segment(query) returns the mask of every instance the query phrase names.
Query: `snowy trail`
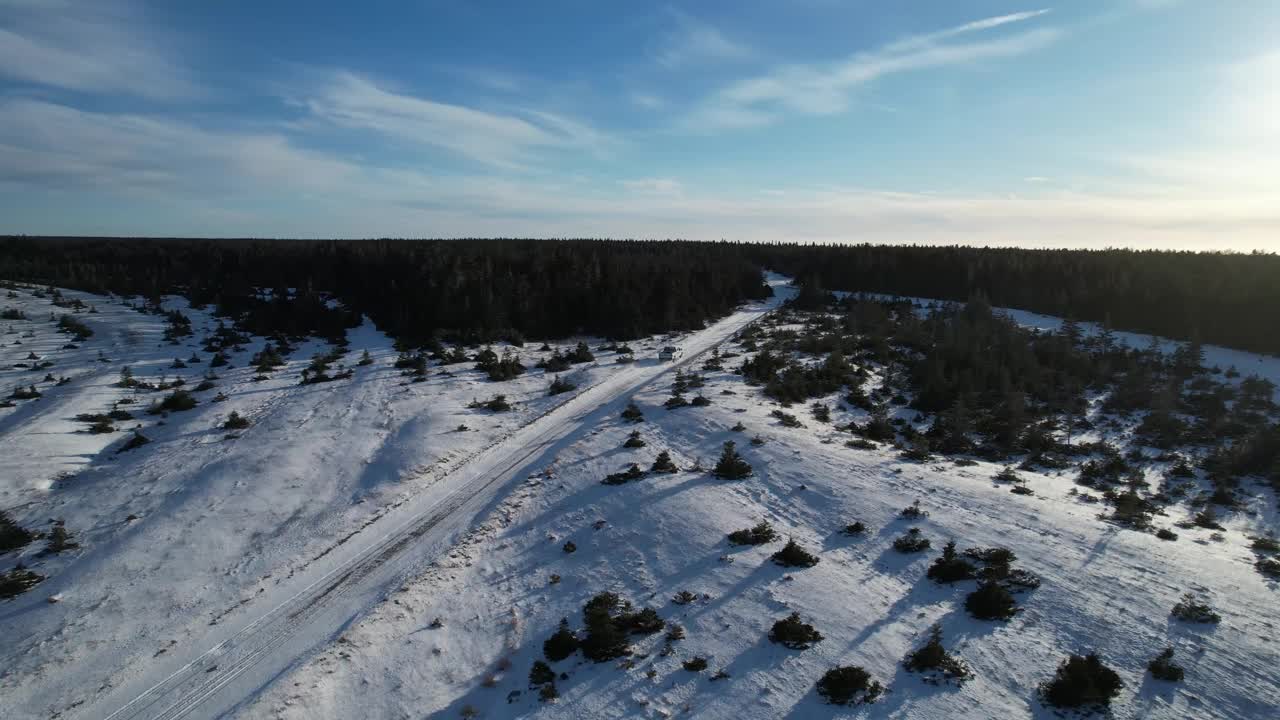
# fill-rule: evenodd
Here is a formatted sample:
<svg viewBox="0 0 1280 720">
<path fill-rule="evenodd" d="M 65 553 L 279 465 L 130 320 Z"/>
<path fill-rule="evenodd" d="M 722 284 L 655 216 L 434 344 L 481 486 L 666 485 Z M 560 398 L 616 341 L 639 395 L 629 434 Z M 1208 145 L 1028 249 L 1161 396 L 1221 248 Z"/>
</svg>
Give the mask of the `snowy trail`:
<svg viewBox="0 0 1280 720">
<path fill-rule="evenodd" d="M 672 364 L 638 363 L 591 387 L 484 450 L 440 480 L 437 488 L 394 510 L 254 603 L 262 612 L 241 614 L 211 627 L 204 640 L 181 653 L 174 653 L 75 711 L 77 717 L 106 719 L 220 717 L 251 701 L 257 693 L 337 635 L 363 611 L 380 601 L 387 591 L 440 555 L 514 482 L 554 461 L 555 454 L 600 419 L 616 412 L 627 397 L 658 378 L 694 361 L 701 355 L 776 307 L 782 296 L 777 292 L 770 302 L 752 305 L 687 338 L 684 359 Z"/>
</svg>

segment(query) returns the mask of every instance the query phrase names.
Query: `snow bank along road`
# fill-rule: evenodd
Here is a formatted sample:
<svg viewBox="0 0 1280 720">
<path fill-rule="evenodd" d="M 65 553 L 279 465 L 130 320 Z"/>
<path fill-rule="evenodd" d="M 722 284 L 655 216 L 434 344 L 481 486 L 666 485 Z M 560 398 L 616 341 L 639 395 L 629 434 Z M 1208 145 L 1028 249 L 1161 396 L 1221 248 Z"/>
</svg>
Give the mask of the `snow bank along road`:
<svg viewBox="0 0 1280 720">
<path fill-rule="evenodd" d="M 776 291 L 773 300 L 748 306 L 686 339 L 684 360 L 668 364 L 646 361 L 619 367 L 617 372 L 480 452 L 429 491 L 389 513 L 244 609 L 211 627 L 202 642 L 140 671 L 138 675 L 77 709 L 77 717 L 122 720 L 140 718 L 218 717 L 234 713 L 256 694 L 338 633 L 364 610 L 449 548 L 455 538 L 486 513 L 511 484 L 554 463 L 557 452 L 599 419 L 619 412 L 631 394 L 658 378 L 688 364 L 777 306 L 781 296 Z"/>
</svg>

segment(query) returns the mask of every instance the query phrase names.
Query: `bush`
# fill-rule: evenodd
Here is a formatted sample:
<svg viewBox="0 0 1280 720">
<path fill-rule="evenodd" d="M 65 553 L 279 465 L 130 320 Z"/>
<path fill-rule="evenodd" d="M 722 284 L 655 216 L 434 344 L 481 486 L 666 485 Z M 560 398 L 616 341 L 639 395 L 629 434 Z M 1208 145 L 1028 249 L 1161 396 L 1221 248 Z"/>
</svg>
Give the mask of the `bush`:
<svg viewBox="0 0 1280 720">
<path fill-rule="evenodd" d="M 547 663 L 541 660 L 535 660 L 532 665 L 529 675 L 529 687 L 534 687 L 554 682 L 555 678 L 555 672 Z"/>
<path fill-rule="evenodd" d="M 867 671 L 858 666 L 844 666 L 834 668 L 826 672 L 816 685 L 818 693 L 826 702 L 837 705 L 856 705 L 875 702 L 883 690 L 883 686 L 877 681 L 873 680 Z"/>
<path fill-rule="evenodd" d="M 1166 528 L 1160 528 L 1155 534 L 1157 538 L 1164 540 L 1172 541 L 1177 540 L 1178 536 L 1176 533 Z"/>
<path fill-rule="evenodd" d="M 866 525 L 860 521 L 856 521 L 853 523 L 846 525 L 842 532 L 846 535 L 852 536 L 857 535 L 861 535 L 867 531 Z"/>
<path fill-rule="evenodd" d="M 819 558 L 805 550 L 791 538 L 784 547 L 771 556 L 774 563 L 784 567 L 813 567 L 819 562 Z"/>
<path fill-rule="evenodd" d="M 1013 467 L 1014 466 L 1006 466 L 993 477 L 994 481 L 1002 483 L 1020 483 L 1022 480 Z"/>
<path fill-rule="evenodd" d="M 141 433 L 135 431 L 134 435 L 123 445 L 117 451 L 117 453 L 121 453 L 139 448 L 151 442 L 151 440 Z"/>
<path fill-rule="evenodd" d="M 950 541 L 944 547 L 942 554 L 930 567 L 927 572 L 927 577 L 939 584 L 948 584 L 964 580 L 972 579 L 975 575 L 976 568 L 967 560 L 957 556 L 954 541 Z"/>
<path fill-rule="evenodd" d="M 567 618 L 562 618 L 558 630 L 549 637 L 543 644 L 543 654 L 550 662 L 557 662 L 571 656 L 579 647 L 579 640 L 577 636 L 569 627 Z"/>
<path fill-rule="evenodd" d="M 611 485 L 620 485 L 637 480 L 642 479 L 646 474 L 633 462 L 626 471 L 611 474 L 602 480 L 602 484 Z"/>
<path fill-rule="evenodd" d="M 160 401 L 151 405 L 146 412 L 149 414 L 156 415 L 167 412 L 173 412 L 190 410 L 197 406 L 198 402 L 192 394 L 184 390 L 179 390 L 174 391 Z"/>
<path fill-rule="evenodd" d="M 700 394 L 699 394 L 691 401 L 691 405 L 695 407 L 702 407 L 709 406 L 711 403 L 710 399 Z"/>
<path fill-rule="evenodd" d="M 614 593 L 604 592 L 596 595 L 585 604 L 583 612 L 588 632 L 580 644 L 584 657 L 596 662 L 603 662 L 631 654 L 631 649 L 627 637 L 627 626 L 630 621 L 630 603 L 622 600 Z M 618 613 L 622 617 L 615 617 Z"/>
<path fill-rule="evenodd" d="M 78 543 L 74 541 L 62 522 L 58 522 L 53 528 L 50 533 L 48 543 L 45 549 L 41 551 L 41 554 L 55 554 L 80 547 Z"/>
<path fill-rule="evenodd" d="M 996 581 L 983 581 L 977 589 L 966 597 L 965 607 L 969 614 L 975 618 L 983 620 L 1007 620 L 1011 618 L 1019 611 L 1016 606 L 1016 602 L 1009 590 Z"/>
<path fill-rule="evenodd" d="M 1028 496 L 1034 495 L 1034 491 L 1025 485 L 1016 485 L 1010 489 L 1010 493 Z"/>
<path fill-rule="evenodd" d="M 771 412 L 771 416 L 776 418 L 783 426 L 791 428 L 799 428 L 804 427 L 802 422 L 795 416 L 780 410 L 775 410 Z"/>
<path fill-rule="evenodd" d="M 672 460 L 668 451 L 662 450 L 657 457 L 651 467 L 651 471 L 655 472 L 672 473 L 678 472 L 678 468 Z"/>
<path fill-rule="evenodd" d="M 778 621 L 773 625 L 769 633 L 770 642 L 783 645 L 791 649 L 803 650 L 822 640 L 823 636 L 811 625 L 803 622 L 798 613 L 793 612 L 788 617 Z"/>
<path fill-rule="evenodd" d="M 576 552 L 576 544 L 571 541 L 566 541 L 562 547 L 562 551 L 567 554 L 570 554 Z"/>
<path fill-rule="evenodd" d="M 734 426 L 730 428 L 731 431 L 736 432 L 742 432 L 746 430 L 746 426 L 739 420 Z"/>
<path fill-rule="evenodd" d="M 559 698 L 559 691 L 554 681 L 541 686 L 539 693 L 539 700 L 542 702 L 551 702 Z"/>
<path fill-rule="evenodd" d="M 1280 552 L 1280 542 L 1273 536 L 1261 536 L 1253 538 L 1251 548 L 1257 552 L 1272 553 Z"/>
<path fill-rule="evenodd" d="M 643 413 L 634 402 L 629 402 L 625 409 L 621 413 L 622 418 L 630 422 L 642 422 L 644 419 Z"/>
<path fill-rule="evenodd" d="M 737 453 L 734 441 L 728 441 L 723 444 L 722 454 L 713 471 L 714 475 L 719 478 L 732 480 L 743 479 L 752 474 L 752 467 Z"/>
<path fill-rule="evenodd" d="M 1272 558 L 1260 558 L 1255 564 L 1255 568 L 1263 575 L 1274 579 L 1280 579 L 1280 561 Z"/>
<path fill-rule="evenodd" d="M 921 508 L 918 500 L 913 502 L 913 504 L 903 509 L 900 513 L 900 517 L 913 520 L 928 517 L 929 513 Z"/>
<path fill-rule="evenodd" d="M 236 411 L 232 411 L 223 425 L 223 429 L 232 430 L 244 429 L 250 426 L 249 420 L 240 415 Z"/>
<path fill-rule="evenodd" d="M 645 442 L 641 437 L 639 431 L 633 431 L 628 438 L 623 444 L 623 448 L 641 448 L 646 446 Z"/>
<path fill-rule="evenodd" d="M 1119 693 L 1124 684 L 1118 674 L 1104 665 L 1096 654 L 1091 653 L 1084 656 L 1072 655 L 1060 665 L 1054 678 L 1041 686 L 1041 695 L 1049 705 L 1061 708 L 1077 708 L 1091 706 L 1107 706 Z"/>
<path fill-rule="evenodd" d="M 557 375 L 549 386 L 548 394 L 552 396 L 575 390 L 577 386 L 565 380 Z"/>
<path fill-rule="evenodd" d="M 930 629 L 929 639 L 924 646 L 908 654 L 904 660 L 903 665 L 909 672 L 928 673 L 925 681 L 934 684 L 941 682 L 953 682 L 960 684 L 972 677 L 972 672 L 964 662 L 946 652 L 943 646 L 941 626 L 935 624 Z"/>
<path fill-rule="evenodd" d="M 664 402 L 664 407 L 669 410 L 685 407 L 689 405 L 688 401 L 680 394 L 676 394 Z"/>
<path fill-rule="evenodd" d="M 102 419 L 93 423 L 89 428 L 89 432 L 93 434 L 106 434 L 113 433 L 117 430 L 108 419 Z"/>
<path fill-rule="evenodd" d="M 728 534 L 728 541 L 735 545 L 760 545 L 778 540 L 778 532 L 766 521 L 762 521 L 752 528 L 737 530 Z"/>
<path fill-rule="evenodd" d="M 31 542 L 35 538 L 34 534 L 17 524 L 4 511 L 0 509 L 0 555 L 23 547 Z"/>
<path fill-rule="evenodd" d="M 813 417 L 818 421 L 824 423 L 831 423 L 831 418 L 830 407 L 824 404 L 816 403 L 812 406 L 811 410 Z"/>
<path fill-rule="evenodd" d="M 27 569 L 20 563 L 10 570 L 0 573 L 0 599 L 9 599 L 29 590 L 42 581 L 44 577 Z"/>
<path fill-rule="evenodd" d="M 1191 593 L 1186 593 L 1178 603 L 1171 609 L 1171 615 L 1177 619 L 1188 622 L 1215 624 L 1221 621 L 1221 617 L 1206 603 L 1201 602 Z"/>
<path fill-rule="evenodd" d="M 924 537 L 921 533 L 920 529 L 912 527 L 908 530 L 906 534 L 895 539 L 893 543 L 893 548 L 900 553 L 911 553 L 920 552 L 927 549 L 931 546 L 930 540 Z"/>
<path fill-rule="evenodd" d="M 474 401 L 468 407 L 475 409 L 486 409 L 495 412 L 510 411 L 512 407 L 503 394 L 496 394 L 490 399 L 484 402 Z"/>
<path fill-rule="evenodd" d="M 708 667 L 708 661 L 704 658 L 700 656 L 696 656 L 683 662 L 682 665 L 685 670 L 691 672 L 700 672 L 704 670 Z"/>
<path fill-rule="evenodd" d="M 1148 669 L 1154 678 L 1170 682 L 1178 682 L 1183 680 L 1185 673 L 1182 667 L 1173 662 L 1174 649 L 1170 646 L 1148 663 Z"/>
</svg>

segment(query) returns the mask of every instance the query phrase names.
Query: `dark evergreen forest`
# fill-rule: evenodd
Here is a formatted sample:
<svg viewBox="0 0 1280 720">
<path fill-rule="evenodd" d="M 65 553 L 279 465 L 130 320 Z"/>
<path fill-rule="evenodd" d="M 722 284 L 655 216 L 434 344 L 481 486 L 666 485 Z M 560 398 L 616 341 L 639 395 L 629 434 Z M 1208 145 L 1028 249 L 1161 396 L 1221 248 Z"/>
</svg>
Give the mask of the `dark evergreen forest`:
<svg viewBox="0 0 1280 720">
<path fill-rule="evenodd" d="M 757 249 L 753 256 L 779 272 L 801 279 L 813 287 L 963 301 L 980 296 L 993 306 L 1015 308 L 1078 320 L 1104 323 L 1114 328 L 1280 355 L 1280 255 L 1116 250 L 1035 250 L 1011 248 L 845 245 L 770 245 Z"/>
<path fill-rule="evenodd" d="M 562 337 L 580 332 L 626 339 L 649 333 L 693 328 L 746 300 L 767 295 L 759 273 L 765 267 L 799 279 L 813 298 L 828 290 L 873 292 L 950 300 L 981 298 L 993 306 L 1019 308 L 1129 330 L 1280 355 L 1280 255 L 1112 250 L 1091 251 L 956 247 L 768 244 L 582 240 L 360 240 L 338 241 L 0 237 L 0 278 L 148 297 L 173 291 L 216 306 L 253 332 L 334 335 L 366 313 L 385 331 L 412 345 L 436 338 L 468 341 Z M 285 293 L 260 291 L 296 289 L 288 302 Z"/>
<path fill-rule="evenodd" d="M 366 313 L 382 330 L 410 345 L 436 338 L 469 342 L 499 339 L 556 338 L 581 332 L 623 339 L 664 331 L 691 329 L 724 314 L 743 301 L 769 295 L 756 263 L 732 246 L 715 243 L 529 240 L 379 240 L 351 241 L 0 238 L 0 279 L 42 283 L 84 290 L 151 297 L 165 293 L 179 293 L 237 319 L 252 333 L 336 336 Z"/>
</svg>

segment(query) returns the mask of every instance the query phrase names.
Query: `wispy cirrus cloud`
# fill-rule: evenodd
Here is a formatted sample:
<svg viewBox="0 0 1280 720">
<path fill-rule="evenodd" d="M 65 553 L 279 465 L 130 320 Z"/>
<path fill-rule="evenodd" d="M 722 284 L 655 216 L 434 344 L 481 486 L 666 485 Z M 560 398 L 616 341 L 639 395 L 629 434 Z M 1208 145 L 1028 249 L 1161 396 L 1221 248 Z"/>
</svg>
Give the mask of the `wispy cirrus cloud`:
<svg viewBox="0 0 1280 720">
<path fill-rule="evenodd" d="M 370 131 L 421 145 L 436 147 L 488 165 L 517 169 L 531 161 L 535 151 L 560 149 L 600 152 L 612 141 L 609 136 L 586 123 L 549 111 L 529 109 L 514 109 L 508 112 L 493 112 L 457 104 L 440 102 L 393 90 L 355 73 L 340 70 L 316 93 L 303 102 L 314 116 L 344 128 Z"/>
<path fill-rule="evenodd" d="M 50 0 L 44 2 L 1 0 L 0 8 L 0 76 L 27 83 L 92 94 L 123 94 L 152 99 L 178 99 L 199 96 L 204 92 L 177 58 L 176 48 L 165 41 L 163 34 L 151 28 L 143 14 L 130 4 L 111 0 L 87 3 L 75 3 L 68 0 Z"/>
<path fill-rule="evenodd" d="M 749 59 L 755 56 L 755 51 L 747 45 L 731 39 L 717 28 L 682 12 L 671 9 L 669 13 L 675 24 L 675 28 L 664 36 L 655 57 L 659 65 L 672 70 L 699 63 L 737 61 Z"/>
<path fill-rule="evenodd" d="M 683 123 L 687 129 L 712 130 L 730 127 L 746 127 L 770 124 L 790 113 L 813 115 L 835 114 L 846 110 L 856 89 L 878 79 L 900 73 L 1017 56 L 1046 47 L 1060 35 L 1054 28 L 1039 28 L 987 40 L 963 42 L 956 39 L 1032 20 L 1045 14 L 1049 10 L 1037 10 L 982 19 L 931 33 L 916 35 L 894 41 L 870 51 L 859 52 L 840 61 L 816 64 L 791 64 L 778 67 L 767 73 L 738 81 L 720 89 L 693 110 Z"/>
</svg>

